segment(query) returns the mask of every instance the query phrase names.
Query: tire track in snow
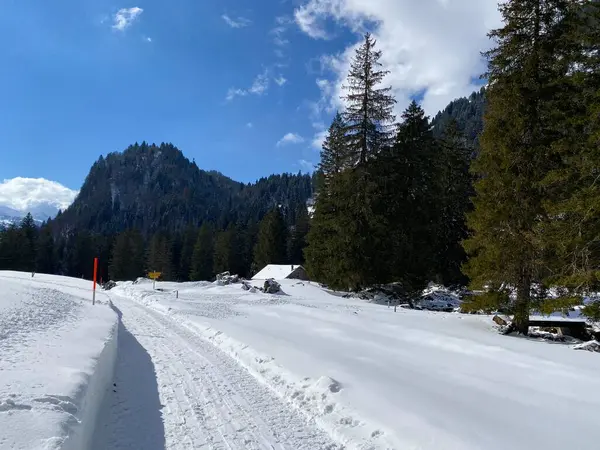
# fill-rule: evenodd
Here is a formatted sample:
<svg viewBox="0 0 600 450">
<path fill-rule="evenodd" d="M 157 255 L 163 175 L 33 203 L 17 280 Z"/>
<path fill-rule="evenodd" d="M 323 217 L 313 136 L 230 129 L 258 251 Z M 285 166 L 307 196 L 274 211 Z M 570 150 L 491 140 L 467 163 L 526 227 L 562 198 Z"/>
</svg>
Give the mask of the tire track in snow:
<svg viewBox="0 0 600 450">
<path fill-rule="evenodd" d="M 148 353 L 155 367 L 164 425 L 164 449 L 207 449 L 330 450 L 339 448 L 325 433 L 260 383 L 233 359 L 215 347 L 173 321 L 130 300 L 118 296 L 114 304 L 121 309 L 123 325 L 135 337 Z M 101 426 L 114 435 L 112 448 L 117 449 L 119 438 L 111 428 L 109 416 L 106 424 Z M 118 418 L 124 411 L 110 411 L 107 415 Z M 121 429 L 120 433 L 127 433 L 127 429 Z"/>
</svg>

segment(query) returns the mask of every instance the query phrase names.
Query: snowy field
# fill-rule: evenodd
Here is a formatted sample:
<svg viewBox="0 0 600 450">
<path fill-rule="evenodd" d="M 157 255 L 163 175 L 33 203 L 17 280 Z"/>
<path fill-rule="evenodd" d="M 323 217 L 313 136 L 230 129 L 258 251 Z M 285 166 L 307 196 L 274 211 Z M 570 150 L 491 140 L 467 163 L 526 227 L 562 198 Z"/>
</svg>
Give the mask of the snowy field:
<svg viewBox="0 0 600 450">
<path fill-rule="evenodd" d="M 488 317 L 398 309 L 396 313 L 384 306 L 333 296 L 310 282 L 282 281 L 283 295 L 269 295 L 241 290 L 241 285 L 219 286 L 209 283 L 157 283 L 155 291 L 148 280 L 121 283 L 111 291 L 98 293 L 99 306 L 90 306 L 90 282 L 62 277 L 0 272 L 0 449 L 136 450 L 205 449 L 325 450 L 432 449 L 599 449 L 600 433 L 596 417 L 600 407 L 600 355 L 572 349 L 574 345 L 500 336 Z"/>
<path fill-rule="evenodd" d="M 309 283 L 288 280 L 281 282 L 285 295 L 268 295 L 243 291 L 240 285 L 221 286 L 205 283 L 158 283 L 154 292 L 151 282 L 123 283 L 109 293 L 116 304 L 130 305 L 132 299 L 146 311 L 161 329 L 175 329 L 190 351 L 211 352 L 205 343 L 211 343 L 246 369 L 253 377 L 333 439 L 335 443 L 349 449 L 485 449 L 576 448 L 580 450 L 600 448 L 600 428 L 597 421 L 600 402 L 600 359 L 597 354 L 573 350 L 572 345 L 501 336 L 494 329 L 489 317 L 461 315 L 399 309 L 397 313 L 387 307 L 334 296 Z M 186 350 L 175 344 L 173 350 L 183 366 L 188 364 Z M 299 440 L 288 448 L 325 448 L 314 443 L 301 447 Z M 236 380 L 231 389 L 238 389 Z"/>
<path fill-rule="evenodd" d="M 107 386 L 111 382 L 116 351 L 117 316 L 108 306 L 106 296 L 98 295 L 99 304 L 91 306 L 91 283 L 81 280 L 37 274 L 33 279 L 30 273 L 0 272 L 0 449 L 59 449 L 80 450 L 88 447 L 92 437 L 93 427 Z"/>
</svg>

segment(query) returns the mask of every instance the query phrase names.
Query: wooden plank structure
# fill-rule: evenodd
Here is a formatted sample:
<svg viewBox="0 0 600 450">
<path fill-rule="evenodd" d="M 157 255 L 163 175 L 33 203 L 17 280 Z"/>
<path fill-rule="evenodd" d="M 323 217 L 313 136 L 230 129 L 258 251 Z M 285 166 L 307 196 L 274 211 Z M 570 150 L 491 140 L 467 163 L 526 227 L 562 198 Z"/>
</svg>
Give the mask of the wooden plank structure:
<svg viewBox="0 0 600 450">
<path fill-rule="evenodd" d="M 561 330 L 562 334 L 585 340 L 589 337 L 586 328 L 586 320 L 560 319 L 544 319 L 530 318 L 529 325 L 531 327 L 556 328 Z"/>
</svg>

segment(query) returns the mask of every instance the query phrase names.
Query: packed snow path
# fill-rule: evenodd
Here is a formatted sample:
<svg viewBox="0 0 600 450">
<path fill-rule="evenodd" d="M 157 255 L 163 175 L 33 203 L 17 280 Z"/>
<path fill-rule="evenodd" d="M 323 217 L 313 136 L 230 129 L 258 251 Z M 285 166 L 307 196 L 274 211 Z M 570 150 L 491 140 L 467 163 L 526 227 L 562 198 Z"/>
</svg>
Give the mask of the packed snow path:
<svg viewBox="0 0 600 450">
<path fill-rule="evenodd" d="M 117 449 L 303 449 L 312 450 L 337 448 L 330 438 L 287 403 L 283 402 L 231 358 L 211 344 L 176 324 L 173 320 L 124 298 L 114 296 L 113 301 L 115 309 L 121 317 L 119 336 L 119 349 L 114 386 L 108 393 L 96 431 L 94 450 Z"/>
</svg>

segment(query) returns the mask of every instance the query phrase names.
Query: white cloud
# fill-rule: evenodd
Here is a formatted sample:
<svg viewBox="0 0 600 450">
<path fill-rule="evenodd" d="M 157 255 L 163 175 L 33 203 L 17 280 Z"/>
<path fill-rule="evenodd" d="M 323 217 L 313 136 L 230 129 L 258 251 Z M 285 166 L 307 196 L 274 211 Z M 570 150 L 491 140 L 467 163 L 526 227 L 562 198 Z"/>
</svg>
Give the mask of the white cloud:
<svg viewBox="0 0 600 450">
<path fill-rule="evenodd" d="M 300 159 L 298 162 L 301 167 L 307 171 L 310 172 L 314 171 L 315 167 L 315 164 L 311 162 L 304 159 Z"/>
<path fill-rule="evenodd" d="M 242 97 L 246 96 L 250 94 L 255 95 L 262 95 L 268 90 L 269 86 L 269 71 L 267 68 L 264 72 L 256 76 L 251 87 L 247 89 L 235 88 L 230 88 L 227 93 L 226 98 L 227 101 L 231 101 L 237 97 Z"/>
<path fill-rule="evenodd" d="M 235 97 L 240 96 L 244 96 L 248 95 L 248 91 L 243 89 L 235 88 L 230 88 L 226 96 L 226 100 L 228 101 L 232 101 Z"/>
<path fill-rule="evenodd" d="M 304 138 L 296 133 L 290 133 L 292 132 L 288 133 L 279 140 L 276 145 L 278 147 L 290 144 L 298 144 L 304 142 Z"/>
<path fill-rule="evenodd" d="M 148 42 L 152 42 L 152 38 L 151 37 L 147 37 L 144 39 Z"/>
<path fill-rule="evenodd" d="M 249 91 L 251 94 L 261 95 L 266 92 L 269 86 L 269 81 L 268 70 L 265 70 L 263 73 L 258 75 L 255 79 Z"/>
<path fill-rule="evenodd" d="M 131 8 L 125 8 L 121 9 L 114 15 L 112 28 L 119 31 L 123 31 L 131 25 L 142 13 L 144 9 L 137 7 L 133 7 Z"/>
<path fill-rule="evenodd" d="M 0 185 L 0 205 L 14 209 L 24 213 L 31 212 L 35 217 L 43 219 L 54 216 L 59 209 L 65 209 L 74 201 L 78 191 L 74 191 L 58 183 L 41 178 L 36 179 L 30 178 L 17 177 L 12 179 L 4 180 Z"/>
<path fill-rule="evenodd" d="M 279 58 L 284 58 L 285 56 L 284 52 L 282 48 L 286 46 L 291 42 L 284 36 L 288 30 L 289 26 L 294 22 L 292 18 L 288 16 L 279 16 L 275 18 L 276 25 L 272 30 L 271 28 L 270 34 L 273 35 L 273 42 L 277 48 L 275 50 L 275 55 Z"/>
<path fill-rule="evenodd" d="M 418 1 L 410 0 L 306 0 L 295 11 L 295 21 L 303 32 L 315 39 L 327 39 L 331 33 L 325 26 L 332 21 L 357 33 L 363 32 L 370 24 L 378 41 L 377 47 L 383 51 L 382 64 L 392 72 L 384 81 L 385 85 L 391 85 L 398 101 L 396 114 L 406 108 L 411 97 L 424 92 L 423 106 L 429 115 L 433 115 L 455 98 L 467 95 L 477 88 L 473 80 L 485 71 L 485 64 L 479 53 L 491 46 L 486 32 L 501 25 L 501 20 L 497 7 L 497 0 L 454 0 L 450 2 L 443 0 Z M 329 55 L 321 59 L 322 65 L 333 75 L 328 79 L 331 84 L 326 90 L 321 89 L 323 97 L 330 107 L 342 106 L 339 97 L 355 47 L 363 40 L 361 35 L 356 42 L 337 55 Z"/>
<path fill-rule="evenodd" d="M 323 128 L 318 131 L 315 134 L 311 143 L 312 147 L 317 150 L 321 150 L 324 142 L 327 137 L 328 133 L 328 129 Z"/>
<path fill-rule="evenodd" d="M 287 83 L 287 79 L 280 75 L 280 76 L 274 79 L 275 83 L 280 86 L 282 86 Z"/>
<path fill-rule="evenodd" d="M 233 28 L 243 28 L 248 26 L 252 24 L 252 21 L 246 18 L 242 17 L 241 16 L 234 19 L 229 16 L 225 14 L 221 16 L 223 17 L 222 18 L 227 24 L 228 25 Z"/>
</svg>

